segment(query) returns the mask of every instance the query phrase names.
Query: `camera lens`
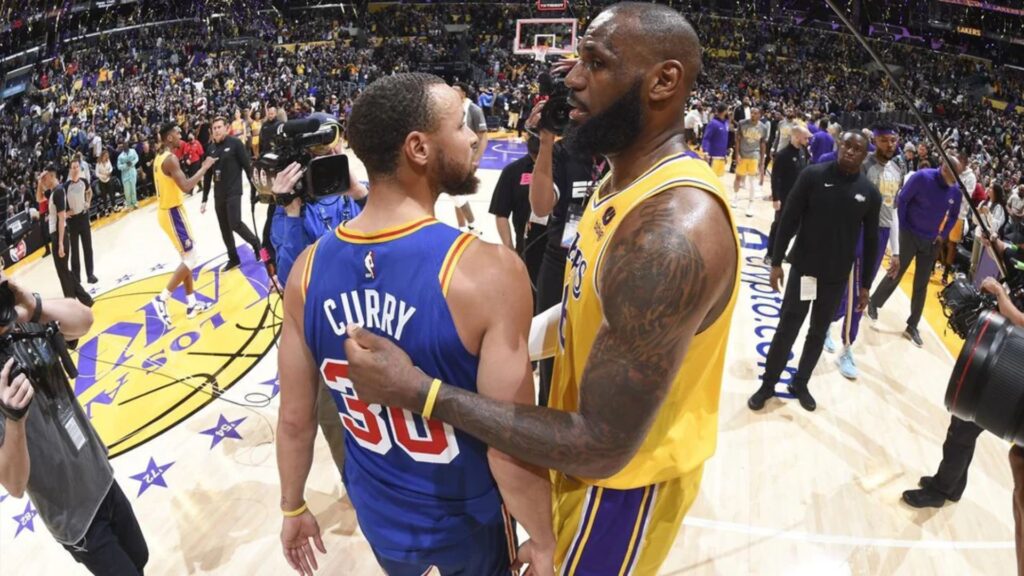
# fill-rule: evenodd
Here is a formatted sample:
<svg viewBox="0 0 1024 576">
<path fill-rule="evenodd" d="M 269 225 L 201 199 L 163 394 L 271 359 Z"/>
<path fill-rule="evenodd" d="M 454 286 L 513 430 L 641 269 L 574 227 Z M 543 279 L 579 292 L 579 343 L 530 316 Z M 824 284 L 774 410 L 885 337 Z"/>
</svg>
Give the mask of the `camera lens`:
<svg viewBox="0 0 1024 576">
<path fill-rule="evenodd" d="M 958 358 L 948 385 L 945 398 L 946 407 L 957 417 L 972 422 L 1008 441 L 1024 445 L 1024 333 L 995 311 L 985 311 L 969 334 Z"/>
</svg>

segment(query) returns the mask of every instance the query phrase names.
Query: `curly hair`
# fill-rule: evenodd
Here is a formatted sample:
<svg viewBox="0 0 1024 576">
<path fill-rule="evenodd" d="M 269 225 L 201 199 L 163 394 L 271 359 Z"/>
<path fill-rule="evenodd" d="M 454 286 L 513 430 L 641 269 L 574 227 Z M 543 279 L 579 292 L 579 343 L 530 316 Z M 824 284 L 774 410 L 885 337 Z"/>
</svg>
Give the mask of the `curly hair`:
<svg viewBox="0 0 1024 576">
<path fill-rule="evenodd" d="M 429 89 L 435 85 L 445 85 L 444 81 L 437 76 L 421 73 L 405 73 L 384 77 L 370 84 L 355 101 L 348 119 L 348 137 L 352 149 L 366 167 L 368 174 L 383 176 L 392 175 L 397 169 L 400 150 L 408 135 L 413 131 L 429 132 L 435 130 L 438 120 L 435 106 L 431 99 Z"/>
</svg>

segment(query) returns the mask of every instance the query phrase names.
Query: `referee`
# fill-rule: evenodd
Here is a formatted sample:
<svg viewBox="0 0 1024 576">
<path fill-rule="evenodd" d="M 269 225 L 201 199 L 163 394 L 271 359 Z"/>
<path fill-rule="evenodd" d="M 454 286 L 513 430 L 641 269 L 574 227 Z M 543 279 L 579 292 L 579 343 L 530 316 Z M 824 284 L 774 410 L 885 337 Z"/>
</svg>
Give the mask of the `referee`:
<svg viewBox="0 0 1024 576">
<path fill-rule="evenodd" d="M 864 229 L 864 261 L 874 261 L 878 247 L 878 227 L 882 195 L 860 170 L 867 153 L 868 140 L 860 131 L 848 131 L 841 136 L 837 160 L 809 167 L 802 172 L 786 199 L 772 255 L 771 284 L 777 292 L 784 276 L 781 266 L 791 239 L 796 236 L 795 245 L 789 257 L 791 267 L 778 325 L 769 350 L 760 388 L 748 400 L 749 409 L 759 411 L 772 396 L 813 300 L 810 324 L 797 372 L 788 388 L 805 410 L 814 411 L 817 404 L 808 389 L 809 378 L 821 354 L 827 329 L 840 300 L 851 267 L 862 225 Z M 866 307 L 874 270 L 863 266 L 858 306 L 861 311 Z"/>
<path fill-rule="evenodd" d="M 233 235 L 237 233 L 252 249 L 255 258 L 259 259 L 260 241 L 241 219 L 242 179 L 243 172 L 251 180 L 251 158 L 245 146 L 237 137 L 227 135 L 228 125 L 226 118 L 219 116 L 212 122 L 213 140 L 208 155 L 219 159 L 213 170 L 207 173 L 204 180 L 203 199 L 200 212 L 205 214 L 211 180 L 214 188 L 215 209 L 228 256 L 228 261 L 223 270 L 228 271 L 238 266 L 240 261 Z"/>
</svg>

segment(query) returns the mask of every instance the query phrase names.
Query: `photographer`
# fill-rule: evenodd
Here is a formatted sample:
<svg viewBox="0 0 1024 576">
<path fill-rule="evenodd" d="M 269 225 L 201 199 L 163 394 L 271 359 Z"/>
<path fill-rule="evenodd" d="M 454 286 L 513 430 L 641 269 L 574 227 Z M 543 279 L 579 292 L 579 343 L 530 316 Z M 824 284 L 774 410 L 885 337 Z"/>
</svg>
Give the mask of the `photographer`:
<svg viewBox="0 0 1024 576">
<path fill-rule="evenodd" d="M 276 256 L 277 281 L 283 291 L 293 264 L 302 251 L 321 237 L 332 232 L 341 223 L 350 220 L 359 214 L 367 196 L 367 190 L 349 171 L 349 189 L 342 195 L 325 197 L 307 205 L 300 195 L 286 205 L 276 207 L 271 230 L 271 240 Z M 326 440 L 339 473 L 343 473 L 345 457 L 344 435 L 339 414 L 326 386 L 322 384 L 319 388 L 317 407 L 317 419 Z M 297 163 L 292 163 L 278 174 L 274 181 L 273 192 L 279 196 L 289 196 L 307 169 Z M 329 146 L 311 148 L 310 152 L 315 156 L 320 156 L 341 153 L 342 146 L 340 137 Z M 312 115 L 324 122 L 337 122 L 331 118 L 321 115 Z"/>
<path fill-rule="evenodd" d="M 538 218 L 548 217 L 547 238 L 536 287 L 535 314 L 539 314 L 558 304 L 562 298 L 563 283 L 568 250 L 573 240 L 585 205 L 591 193 L 609 169 L 608 163 L 602 158 L 583 157 L 573 152 L 562 142 L 555 142 L 556 135 L 542 125 L 542 117 L 546 101 L 536 104 L 526 123 L 527 130 L 539 134 L 539 146 L 529 187 L 529 199 L 532 212 Z M 540 362 L 540 384 L 538 405 L 547 405 L 553 361 L 549 359 Z M 565 66 L 568 60 L 554 66 Z"/>
<path fill-rule="evenodd" d="M 60 382 L 31 382 L 25 374 L 17 374 L 12 380 L 13 360 L 7 360 L 0 373 L 0 483 L 13 496 L 19 498 L 26 492 L 52 535 L 73 557 L 93 574 L 140 575 L 148 559 L 148 548 L 129 502 L 114 478 L 105 447 L 82 408 L 74 397 L 66 378 L 55 369 L 48 373 L 61 375 Z M 16 315 L 11 326 L 2 329 L 2 333 L 23 332 L 38 324 L 59 323 L 60 333 L 71 340 L 87 334 L 93 322 L 92 313 L 87 307 L 72 299 L 41 300 L 37 294 L 31 294 L 12 281 L 7 282 Z M 27 409 L 19 418 L 11 417 Z"/>
</svg>

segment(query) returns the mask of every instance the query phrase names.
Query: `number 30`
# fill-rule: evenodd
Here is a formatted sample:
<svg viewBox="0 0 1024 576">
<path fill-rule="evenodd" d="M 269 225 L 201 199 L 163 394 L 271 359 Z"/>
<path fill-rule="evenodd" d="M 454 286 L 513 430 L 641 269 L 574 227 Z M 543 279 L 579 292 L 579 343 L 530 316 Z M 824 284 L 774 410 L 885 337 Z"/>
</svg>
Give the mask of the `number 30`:
<svg viewBox="0 0 1024 576">
<path fill-rule="evenodd" d="M 419 415 L 406 410 L 374 404 L 367 404 L 359 399 L 352 383 L 348 378 L 348 363 L 340 360 L 325 359 L 321 367 L 321 372 L 328 387 L 340 393 L 344 399 L 345 409 L 341 414 L 342 423 L 361 447 L 384 456 L 392 449 L 392 440 L 416 462 L 446 464 L 452 462 L 460 453 L 453 427 L 439 420 L 425 420 Z M 386 422 L 381 413 L 386 409 L 389 417 Z M 421 434 L 420 429 L 426 430 Z"/>
</svg>

